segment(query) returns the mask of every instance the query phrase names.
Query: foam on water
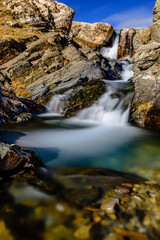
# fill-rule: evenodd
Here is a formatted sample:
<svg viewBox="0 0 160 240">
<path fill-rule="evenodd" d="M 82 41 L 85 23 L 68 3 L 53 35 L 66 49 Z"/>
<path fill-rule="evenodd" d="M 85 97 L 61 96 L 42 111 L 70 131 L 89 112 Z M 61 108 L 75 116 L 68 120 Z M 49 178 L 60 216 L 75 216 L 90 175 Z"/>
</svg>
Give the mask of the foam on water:
<svg viewBox="0 0 160 240">
<path fill-rule="evenodd" d="M 101 53 L 104 57 L 112 59 L 117 59 L 118 49 L 118 45 L 119 41 L 120 31 L 115 31 L 114 35 L 113 40 L 112 46 L 107 48 L 105 47 L 101 49 Z"/>
</svg>

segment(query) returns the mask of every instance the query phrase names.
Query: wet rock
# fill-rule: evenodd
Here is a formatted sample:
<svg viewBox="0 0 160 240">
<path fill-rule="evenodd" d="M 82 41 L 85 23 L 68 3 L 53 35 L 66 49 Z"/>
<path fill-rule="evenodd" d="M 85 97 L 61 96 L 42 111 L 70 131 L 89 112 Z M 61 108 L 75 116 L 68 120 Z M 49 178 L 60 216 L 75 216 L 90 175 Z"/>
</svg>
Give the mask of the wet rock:
<svg viewBox="0 0 160 240">
<path fill-rule="evenodd" d="M 101 195 L 100 194 L 100 190 L 98 188 L 90 187 L 92 188 L 88 188 L 76 189 L 68 191 L 66 195 L 65 194 L 65 199 L 71 203 L 76 205 L 79 206 L 86 206 L 93 203 L 94 202 L 99 199 Z"/>
<path fill-rule="evenodd" d="M 116 207 L 117 207 L 119 203 L 119 199 L 113 198 L 115 199 L 110 199 L 108 198 L 104 200 L 101 206 L 101 209 L 105 211 L 109 214 L 115 213 Z"/>
<path fill-rule="evenodd" d="M 103 58 L 101 62 L 101 66 L 104 71 L 105 76 L 107 80 L 119 80 L 121 79 L 121 75 L 120 77 L 119 73 L 120 72 L 119 69 L 117 65 L 119 64 L 115 61 L 111 61 L 107 59 Z"/>
<path fill-rule="evenodd" d="M 110 24 L 106 23 L 93 23 L 93 24 L 81 22 L 73 22 L 72 25 L 71 32 L 70 36 L 80 43 L 86 45 L 93 46 L 93 48 L 95 48 L 101 46 L 106 46 L 107 44 L 110 40 L 112 36 L 113 32 L 113 28 Z"/>
<path fill-rule="evenodd" d="M 120 194 L 121 195 L 126 194 L 130 192 L 130 189 L 128 187 L 124 186 L 117 186 L 115 189 L 115 193 Z"/>
<path fill-rule="evenodd" d="M 23 150 L 19 147 L 15 145 L 11 145 L 0 142 L 0 176 L 3 177 L 8 177 L 11 175 L 28 170 L 34 169 L 37 167 L 43 166 L 42 165 L 35 153 L 32 151 Z"/>
<path fill-rule="evenodd" d="M 119 46 L 118 49 L 118 59 L 126 57 L 132 57 L 134 53 L 133 43 L 133 39 L 136 33 L 136 29 L 122 29 L 120 32 Z"/>
<path fill-rule="evenodd" d="M 84 84 L 79 87 L 75 88 L 72 92 L 68 91 L 67 96 L 67 101 L 65 101 L 64 108 L 64 109 L 65 116 L 72 116 L 76 115 L 77 112 L 85 108 L 90 106 L 91 104 L 97 100 L 99 96 L 103 94 L 105 90 L 105 84 L 101 81 L 100 80 L 96 81 L 97 80 L 89 81 L 87 79 L 87 83 Z"/>
<path fill-rule="evenodd" d="M 5 123 L 9 122 L 14 121 L 18 123 L 23 122 L 21 121 L 26 121 L 32 118 L 33 117 L 31 113 L 41 112 L 45 111 L 45 107 L 42 106 L 37 104 L 30 100 L 25 99 L 21 99 L 17 98 L 15 94 L 13 92 L 13 88 L 12 91 L 9 91 L 5 89 L 0 88 L 0 123 Z"/>
</svg>

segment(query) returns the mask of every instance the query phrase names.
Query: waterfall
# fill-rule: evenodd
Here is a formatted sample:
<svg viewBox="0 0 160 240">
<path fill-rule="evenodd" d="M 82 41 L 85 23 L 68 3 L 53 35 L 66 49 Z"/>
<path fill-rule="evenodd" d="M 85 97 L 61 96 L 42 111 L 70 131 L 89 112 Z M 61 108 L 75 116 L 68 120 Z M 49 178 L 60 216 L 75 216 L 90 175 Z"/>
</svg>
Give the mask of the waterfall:
<svg viewBox="0 0 160 240">
<path fill-rule="evenodd" d="M 106 92 L 90 107 L 85 109 L 78 113 L 79 114 L 75 117 L 71 120 L 77 120 L 93 121 L 98 123 L 102 123 L 106 125 L 126 125 L 128 121 L 129 115 L 130 104 L 132 97 L 132 84 L 128 80 L 133 76 L 132 65 L 127 61 L 117 61 L 113 59 L 117 59 L 118 48 L 119 40 L 119 31 L 116 31 L 113 37 L 114 38 L 112 47 L 104 48 L 102 49 L 101 53 L 103 56 L 112 58 L 112 59 L 112 63 L 116 63 L 121 66 L 119 70 L 119 74 L 122 80 L 103 80 L 106 84 Z M 52 112 L 56 112 L 64 114 L 63 110 L 64 108 L 65 95 L 55 95 L 51 100 L 48 105 L 48 110 Z"/>
<path fill-rule="evenodd" d="M 54 95 L 49 102 L 47 106 L 48 111 L 50 112 L 63 114 L 63 111 L 65 99 L 65 95 L 59 94 L 55 95 Z"/>
<path fill-rule="evenodd" d="M 105 94 L 104 94 L 90 107 L 81 111 L 77 116 L 78 119 L 85 120 L 90 120 L 95 121 L 99 123 L 103 123 L 107 125 L 126 125 L 128 121 L 129 113 L 129 108 L 130 102 L 132 98 L 132 92 L 129 91 L 125 96 L 121 91 L 124 87 L 122 82 L 117 83 L 118 81 L 114 82 L 116 83 L 110 81 L 106 81 L 106 85 L 107 90 Z M 122 86 L 122 88 L 120 91 L 120 86 Z"/>
<path fill-rule="evenodd" d="M 101 49 L 101 52 L 102 56 L 106 57 L 107 58 L 113 59 L 117 59 L 118 51 L 118 47 L 119 41 L 120 31 L 116 31 L 113 33 L 112 42 L 112 46 L 107 48 L 105 47 Z"/>
</svg>

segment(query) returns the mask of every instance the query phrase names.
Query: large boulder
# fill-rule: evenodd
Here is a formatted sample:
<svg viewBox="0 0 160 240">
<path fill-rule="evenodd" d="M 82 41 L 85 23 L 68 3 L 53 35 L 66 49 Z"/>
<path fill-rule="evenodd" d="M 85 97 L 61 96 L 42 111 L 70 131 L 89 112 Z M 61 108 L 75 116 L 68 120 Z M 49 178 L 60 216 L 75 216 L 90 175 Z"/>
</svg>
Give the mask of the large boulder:
<svg viewBox="0 0 160 240">
<path fill-rule="evenodd" d="M 134 38 L 134 44 L 135 54 L 134 56 L 135 60 L 134 64 L 133 69 L 135 73 L 133 81 L 135 88 L 135 94 L 133 102 L 131 111 L 132 117 L 132 121 L 140 126 L 149 128 L 160 129 L 160 66 L 159 68 L 160 60 L 160 38 L 159 31 L 160 25 L 158 20 L 158 16 L 160 12 L 159 5 L 160 1 L 157 1 L 154 10 L 155 15 L 154 16 L 154 23 L 148 27 L 144 29 L 138 31 Z"/>
<path fill-rule="evenodd" d="M 15 174 L 26 171 L 30 170 L 34 170 L 39 167 L 42 167 L 43 165 L 38 158 L 34 152 L 29 150 L 24 150 L 21 148 L 17 146 L 12 144 L 12 145 L 4 143 L 5 142 L 0 141 L 0 177 L 8 177 Z"/>
<path fill-rule="evenodd" d="M 56 1 L 46 0 L 21 0 L 23 1 L 15 0 L 6 0 L 8 1 L 4 1 L 4 3 L 10 11 L 14 14 L 14 18 L 18 20 L 20 23 L 25 24 L 29 24 L 33 26 L 33 28 L 45 31 L 48 29 L 55 29 L 63 31 L 66 33 L 69 33 L 74 15 L 74 11 L 70 8 L 64 4 Z"/>
<path fill-rule="evenodd" d="M 106 23 L 93 23 L 93 24 L 81 22 L 74 22 L 73 20 L 70 36 L 80 43 L 86 45 L 88 44 L 89 46 L 98 47 L 107 45 L 111 38 L 113 33 L 113 28 L 110 24 Z"/>
</svg>

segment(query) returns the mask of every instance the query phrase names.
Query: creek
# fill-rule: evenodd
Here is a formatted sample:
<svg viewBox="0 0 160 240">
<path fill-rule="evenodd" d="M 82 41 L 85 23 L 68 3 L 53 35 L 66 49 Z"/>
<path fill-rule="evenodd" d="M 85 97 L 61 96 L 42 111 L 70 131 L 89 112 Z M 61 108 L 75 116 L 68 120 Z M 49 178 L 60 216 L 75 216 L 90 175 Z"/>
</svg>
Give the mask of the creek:
<svg viewBox="0 0 160 240">
<path fill-rule="evenodd" d="M 0 212 L 1 218 L 0 225 L 6 239 L 29 240 L 75 240 L 136 239 L 153 239 L 143 234 L 157 234 L 154 227 L 147 227 L 154 225 L 159 227 L 159 216 L 156 221 L 152 212 L 152 205 L 157 201 L 155 196 L 160 192 L 156 184 L 152 188 L 143 186 L 144 179 L 136 175 L 142 167 L 141 176 L 149 170 L 160 168 L 160 141 L 158 133 L 133 126 L 129 123 L 130 106 L 133 96 L 133 86 L 129 79 L 133 76 L 132 65 L 127 61 L 116 61 L 119 34 L 116 34 L 112 47 L 102 49 L 102 54 L 106 57 L 112 57 L 121 67 L 120 75 L 122 80 L 104 80 L 106 87 L 105 93 L 90 107 L 81 111 L 73 118 L 64 118 L 63 106 L 65 99 L 65 95 L 55 95 L 48 104 L 48 112 L 37 116 L 35 120 L 6 129 L 1 129 L 1 133 L 7 142 L 34 150 L 45 165 L 33 173 L 26 173 L 1 182 L 0 201 Z M 148 220 L 142 223 L 142 219 Z"/>
<path fill-rule="evenodd" d="M 127 61 L 117 61 L 116 58 L 118 50 L 119 32 L 115 33 L 112 47 L 104 48 L 100 51 L 104 57 L 114 58 L 110 61 L 116 61 L 121 68 L 119 74 L 122 80 L 104 80 L 106 87 L 106 92 L 90 107 L 79 112 L 76 117 L 65 119 L 63 115 L 63 103 L 65 100 L 65 95 L 55 95 L 48 104 L 48 113 L 39 115 L 35 121 L 12 129 L 5 130 L 3 134 L 7 141 L 34 150 L 46 166 L 51 168 L 55 166 L 78 166 L 108 168 L 116 170 L 136 172 L 138 167 L 153 168 L 159 167 L 160 155 L 159 145 L 160 141 L 158 134 L 155 132 L 145 130 L 132 126 L 129 122 L 130 105 L 133 95 L 132 83 L 128 81 L 133 75 L 132 64 Z"/>
</svg>

